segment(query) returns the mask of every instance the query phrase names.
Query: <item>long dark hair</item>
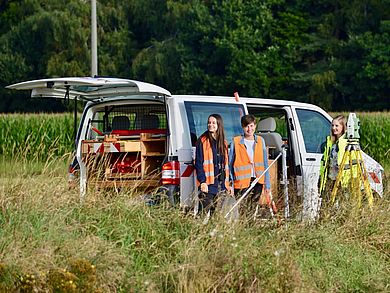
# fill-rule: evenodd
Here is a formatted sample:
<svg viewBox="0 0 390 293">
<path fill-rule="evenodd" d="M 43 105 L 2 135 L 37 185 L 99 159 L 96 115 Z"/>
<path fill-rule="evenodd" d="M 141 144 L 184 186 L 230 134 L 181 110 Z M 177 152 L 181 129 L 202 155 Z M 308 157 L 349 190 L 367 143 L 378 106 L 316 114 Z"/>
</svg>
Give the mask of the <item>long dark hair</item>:
<svg viewBox="0 0 390 293">
<path fill-rule="evenodd" d="M 216 140 L 217 148 L 218 152 L 222 155 L 224 155 L 226 150 L 225 139 L 225 135 L 223 121 L 221 115 L 217 114 L 210 114 L 207 120 L 207 124 L 210 117 L 214 117 L 217 121 L 217 124 L 218 128 L 217 128 L 215 140 Z M 212 140 L 214 139 L 209 131 L 208 131 L 205 134 L 208 138 L 211 145 Z"/>
</svg>

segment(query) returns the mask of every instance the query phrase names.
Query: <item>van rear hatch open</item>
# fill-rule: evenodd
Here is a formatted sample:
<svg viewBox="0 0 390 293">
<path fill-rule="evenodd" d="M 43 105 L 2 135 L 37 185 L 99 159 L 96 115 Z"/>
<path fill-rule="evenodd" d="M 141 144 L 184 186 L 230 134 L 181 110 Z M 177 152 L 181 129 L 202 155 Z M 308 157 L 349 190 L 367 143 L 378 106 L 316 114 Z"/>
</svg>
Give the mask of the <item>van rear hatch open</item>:
<svg viewBox="0 0 390 293">
<path fill-rule="evenodd" d="M 65 98 L 73 99 L 76 97 L 84 98 L 90 101 L 93 100 L 103 100 L 114 96 L 130 94 L 154 94 L 170 96 L 170 92 L 158 86 L 151 84 L 132 80 L 116 78 L 88 77 L 65 77 L 63 78 L 55 78 L 35 80 L 23 82 L 7 86 L 8 89 L 25 90 L 32 90 L 31 97 L 42 97 Z"/>
<path fill-rule="evenodd" d="M 161 179 L 161 168 L 167 156 L 167 138 L 168 130 L 165 104 L 161 101 L 143 100 L 143 96 L 137 95 L 137 100 L 132 100 L 121 99 L 120 101 L 99 103 L 90 107 L 85 116 L 80 142 L 81 155 L 82 161 L 86 164 L 91 184 L 108 187 L 112 186 L 151 187 L 158 187 Z"/>
<path fill-rule="evenodd" d="M 168 128 L 165 98 L 171 96 L 170 92 L 156 85 L 132 80 L 113 78 L 70 77 L 66 78 L 55 78 L 36 80 L 18 83 L 8 86 L 9 89 L 26 90 L 32 90 L 31 97 L 49 97 L 75 100 L 75 127 L 76 129 L 77 113 L 76 100 L 83 100 L 88 101 L 81 120 L 77 139 L 76 154 L 80 169 L 80 181 L 81 193 L 85 193 L 86 181 L 93 181 L 100 186 L 134 186 L 138 185 L 154 187 L 159 185 L 162 165 L 166 157 Z"/>
</svg>

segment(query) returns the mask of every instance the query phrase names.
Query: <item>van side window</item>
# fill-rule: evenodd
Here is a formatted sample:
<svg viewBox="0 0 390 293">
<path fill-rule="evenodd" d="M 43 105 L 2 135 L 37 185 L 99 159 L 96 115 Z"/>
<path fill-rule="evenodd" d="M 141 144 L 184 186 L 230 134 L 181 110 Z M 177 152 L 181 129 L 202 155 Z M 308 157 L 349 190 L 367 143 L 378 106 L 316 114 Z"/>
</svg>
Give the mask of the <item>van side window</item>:
<svg viewBox="0 0 390 293">
<path fill-rule="evenodd" d="M 288 128 L 286 115 L 286 111 L 284 110 L 265 107 L 252 107 L 248 105 L 248 112 L 256 117 L 257 125 L 258 123 L 257 127 L 259 127 L 259 122 L 268 118 L 272 117 L 274 120 L 276 124 L 276 129 L 273 131 L 278 133 L 282 136 L 283 140 L 287 141 L 288 137 Z"/>
<path fill-rule="evenodd" d="M 282 145 L 288 145 L 289 143 L 287 118 L 286 115 L 287 115 L 285 110 L 276 108 L 255 106 L 247 105 L 249 113 L 256 117 L 257 126 L 256 130 L 256 134 L 260 135 L 264 140 L 268 149 L 270 159 L 274 159 L 281 150 Z"/>
<path fill-rule="evenodd" d="M 330 122 L 321 114 L 312 110 L 296 109 L 296 111 L 300 124 L 303 136 L 305 147 L 307 153 L 322 153 L 321 149 L 321 145 L 326 139 L 330 132 Z"/>
<path fill-rule="evenodd" d="M 230 143 L 233 137 L 242 133 L 241 122 L 241 118 L 244 114 L 244 110 L 243 105 L 239 104 L 211 103 L 205 102 L 184 102 L 188 120 L 192 146 L 195 146 L 196 139 L 204 132 L 207 130 L 207 120 L 209 115 L 214 113 L 222 115 L 225 130 L 226 140 Z"/>
</svg>

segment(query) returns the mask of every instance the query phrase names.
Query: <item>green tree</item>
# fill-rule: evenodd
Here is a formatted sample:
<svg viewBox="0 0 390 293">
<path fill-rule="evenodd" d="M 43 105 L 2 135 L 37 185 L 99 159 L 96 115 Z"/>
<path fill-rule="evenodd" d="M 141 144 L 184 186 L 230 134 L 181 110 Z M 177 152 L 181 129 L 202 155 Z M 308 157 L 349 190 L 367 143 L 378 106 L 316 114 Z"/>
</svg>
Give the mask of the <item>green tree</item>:
<svg viewBox="0 0 390 293">
<path fill-rule="evenodd" d="M 329 110 L 334 109 L 342 110 L 357 109 L 382 109 L 386 102 L 384 97 L 388 95 L 388 77 L 386 69 L 389 65 L 388 57 L 389 53 L 388 34 L 383 28 L 390 15 L 389 0 L 381 1 L 374 0 L 336 1 L 323 0 L 314 2 L 303 0 L 297 2 L 296 8 L 306 14 L 310 24 L 308 33 L 309 41 L 300 48 L 299 54 L 303 60 L 295 66 L 295 76 L 293 85 L 297 90 L 295 95 L 298 99 L 311 102 L 324 107 Z M 367 76 L 368 69 L 378 72 L 376 76 Z"/>
</svg>

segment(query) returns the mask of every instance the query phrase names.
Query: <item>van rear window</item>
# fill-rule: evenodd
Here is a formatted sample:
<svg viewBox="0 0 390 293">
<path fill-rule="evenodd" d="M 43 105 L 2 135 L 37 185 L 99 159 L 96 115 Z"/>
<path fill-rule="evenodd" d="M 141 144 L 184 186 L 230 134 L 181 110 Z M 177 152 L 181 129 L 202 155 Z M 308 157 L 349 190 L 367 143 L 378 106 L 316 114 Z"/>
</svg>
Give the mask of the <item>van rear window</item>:
<svg viewBox="0 0 390 293">
<path fill-rule="evenodd" d="M 212 103 L 204 102 L 190 102 L 186 101 L 188 102 L 184 102 L 188 120 L 191 136 L 192 145 L 194 146 L 197 138 L 204 132 L 207 130 L 207 120 L 210 114 L 219 114 L 222 116 L 224 125 L 226 138 L 229 144 L 231 142 L 233 137 L 242 133 L 241 122 L 241 118 L 244 114 L 244 109 L 243 105 L 239 104 Z"/>
<path fill-rule="evenodd" d="M 143 104 L 129 105 L 107 106 L 95 112 L 92 121 L 91 119 L 92 126 L 99 130 L 105 134 L 113 134 L 125 136 L 128 135 L 138 135 L 141 133 L 166 133 L 167 125 L 165 108 L 163 104 L 153 104 L 147 105 Z M 92 139 L 95 134 L 95 133 L 91 132 Z"/>
</svg>

